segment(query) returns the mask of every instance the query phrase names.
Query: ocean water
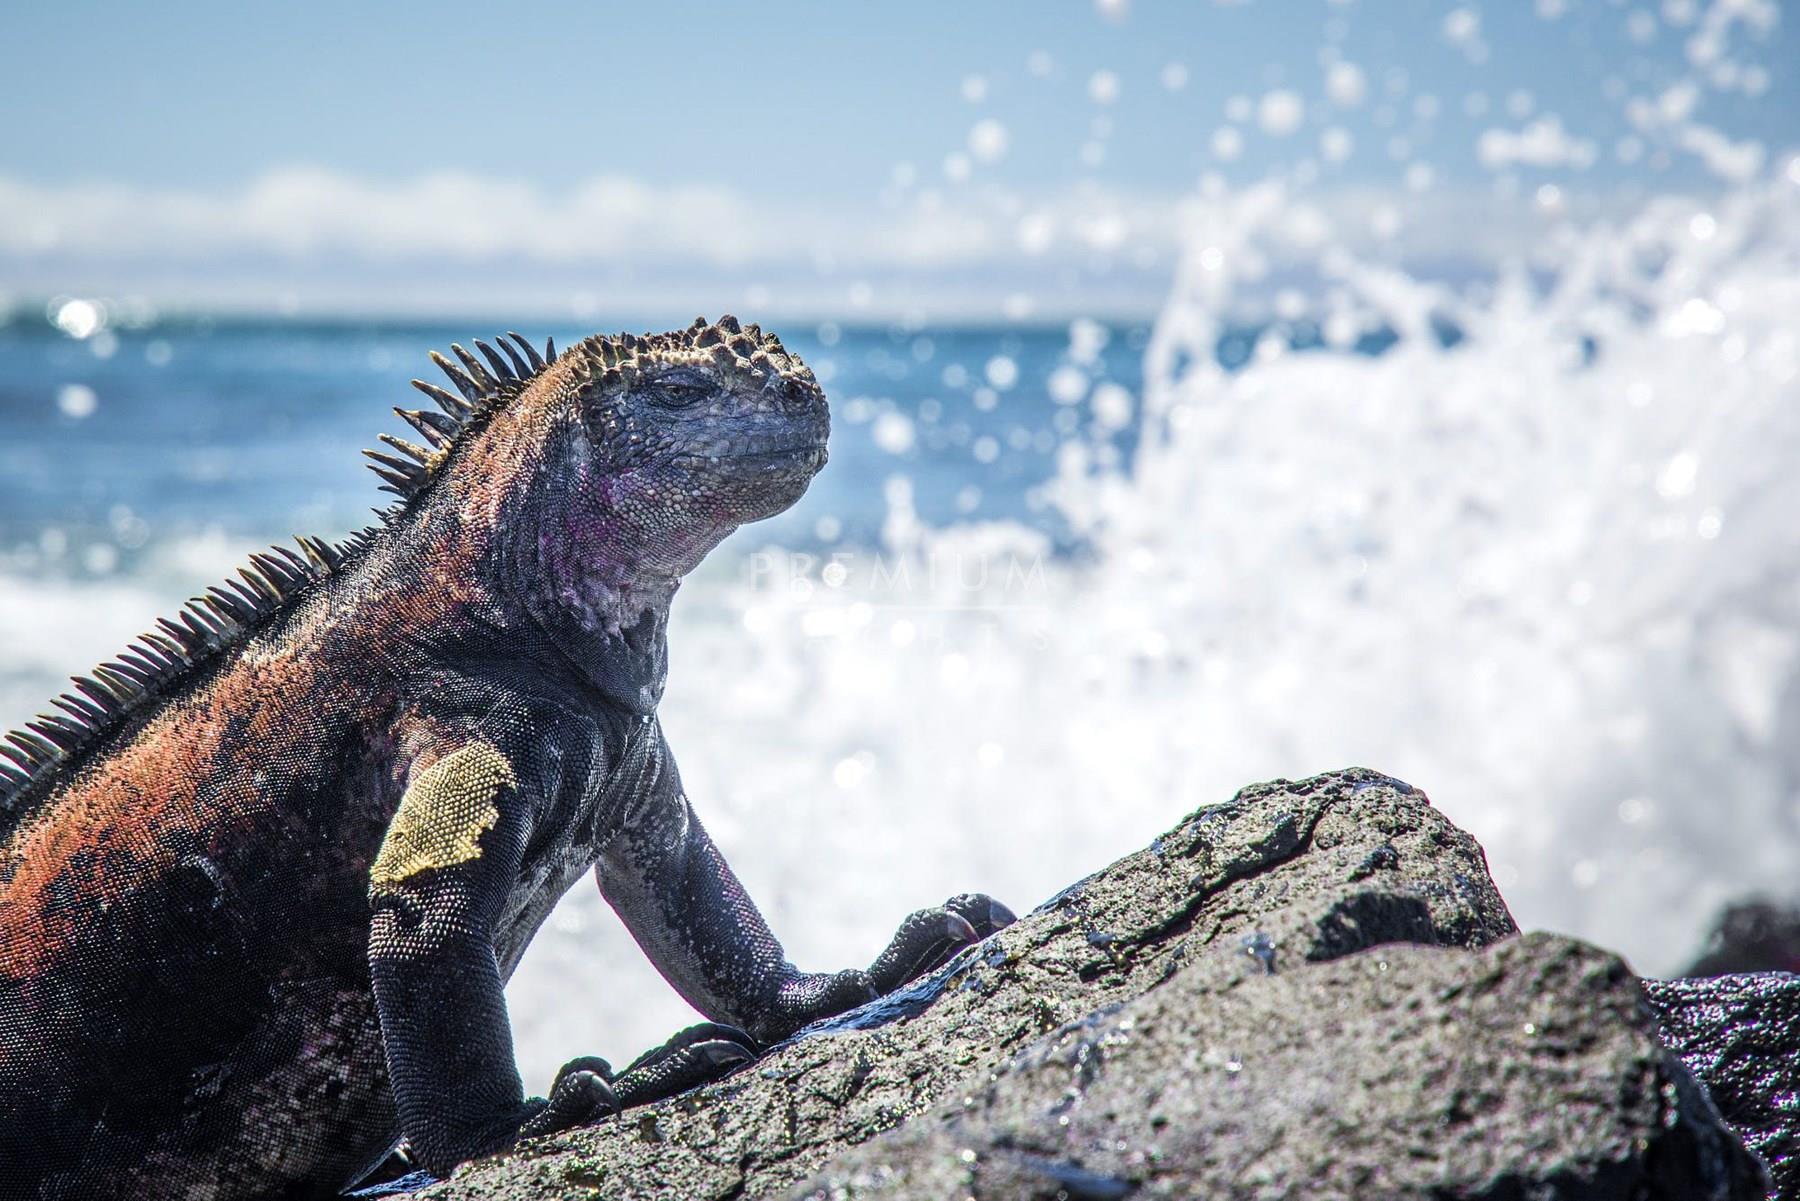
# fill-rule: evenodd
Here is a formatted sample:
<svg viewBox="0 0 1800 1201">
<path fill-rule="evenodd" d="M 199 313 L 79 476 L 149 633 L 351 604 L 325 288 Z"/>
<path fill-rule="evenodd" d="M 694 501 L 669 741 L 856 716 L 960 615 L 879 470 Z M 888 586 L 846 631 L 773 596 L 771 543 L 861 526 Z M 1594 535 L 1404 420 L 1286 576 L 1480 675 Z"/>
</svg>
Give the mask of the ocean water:
<svg viewBox="0 0 1800 1201">
<path fill-rule="evenodd" d="M 1146 325 L 967 329 L 807 326 L 778 331 L 819 369 L 835 406 L 831 464 L 796 509 L 728 541 L 677 598 L 664 720 L 697 808 L 800 965 L 824 970 L 868 961 L 908 911 L 976 887 L 1025 909 L 1244 783 L 1364 763 L 1411 781 L 1478 838 L 1521 925 L 1566 930 L 1618 949 L 1649 974 L 1677 969 L 1723 901 L 1754 890 L 1792 896 L 1800 809 L 1800 166 L 1782 165 L 1705 199 L 1658 195 L 1626 219 L 1549 229 L 1544 262 L 1455 289 L 1316 239 L 1317 289 L 1253 324 L 1265 262 L 1293 207 L 1279 184 L 1197 194 L 1165 308 Z M 295 530 L 336 535 L 362 524 L 378 496 L 357 460 L 431 347 L 491 330 L 410 325 L 157 321 L 127 313 L 77 339 L 32 312 L 0 329 L 0 726 L 26 718 L 60 686 L 267 542 Z M 628 1058 L 691 1019 L 584 881 L 553 914 L 509 989 L 522 1067 L 533 1089 L 576 1052 Z"/>
</svg>

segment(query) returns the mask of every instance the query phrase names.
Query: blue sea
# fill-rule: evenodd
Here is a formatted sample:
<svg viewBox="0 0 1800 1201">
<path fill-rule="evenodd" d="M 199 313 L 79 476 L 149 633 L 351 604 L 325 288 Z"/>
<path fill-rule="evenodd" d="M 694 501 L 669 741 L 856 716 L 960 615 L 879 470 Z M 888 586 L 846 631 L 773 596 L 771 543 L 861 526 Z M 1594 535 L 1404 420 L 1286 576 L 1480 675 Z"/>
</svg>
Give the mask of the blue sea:
<svg viewBox="0 0 1800 1201">
<path fill-rule="evenodd" d="M 263 320 L 167 320 L 77 341 L 44 320 L 16 319 L 0 332 L 0 563 L 81 579 L 125 571 L 163 542 L 211 533 L 233 540 L 266 541 L 296 532 L 334 536 L 368 524 L 370 507 L 385 501 L 359 453 L 382 431 L 411 436 L 390 408 L 431 405 L 407 384 L 415 376 L 443 383 L 425 352 L 500 334 L 505 326 Z M 831 463 L 802 505 L 756 532 L 791 544 L 876 543 L 886 509 L 879 481 L 895 472 L 911 477 L 918 514 L 929 522 L 1005 519 L 1060 533 L 1060 522 L 1033 494 L 1055 472 L 1055 450 L 1087 422 L 1080 408 L 1049 399 L 1050 376 L 1068 363 L 1065 327 L 910 329 L 824 324 L 778 329 L 787 344 L 816 369 L 834 403 Z M 1095 348 L 1080 370 L 1087 387 L 1110 383 L 1136 393 L 1148 326 L 1092 327 Z M 521 331 L 541 345 L 546 336 L 566 347 L 597 329 L 535 325 Z M 1116 431 L 1127 444 L 1130 421 Z"/>
</svg>

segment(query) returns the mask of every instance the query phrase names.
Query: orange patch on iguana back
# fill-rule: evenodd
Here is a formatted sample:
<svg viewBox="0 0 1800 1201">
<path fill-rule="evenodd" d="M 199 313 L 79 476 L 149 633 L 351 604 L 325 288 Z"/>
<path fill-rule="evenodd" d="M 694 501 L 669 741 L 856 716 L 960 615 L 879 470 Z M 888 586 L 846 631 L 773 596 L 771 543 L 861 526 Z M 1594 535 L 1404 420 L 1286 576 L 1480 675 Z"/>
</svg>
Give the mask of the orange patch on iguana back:
<svg viewBox="0 0 1800 1201">
<path fill-rule="evenodd" d="M 318 670 L 293 653 L 239 660 L 190 695 L 172 703 L 71 779 L 16 833 L 7 850 L 12 874 L 0 887 L 0 933 L 7 941 L 3 955 L 11 971 L 31 975 L 80 950 L 98 904 L 116 905 L 171 870 L 188 850 L 232 848 L 235 838 L 256 837 L 271 815 L 271 783 L 322 753 L 320 724 L 345 721 L 366 698 L 325 696 Z"/>
</svg>

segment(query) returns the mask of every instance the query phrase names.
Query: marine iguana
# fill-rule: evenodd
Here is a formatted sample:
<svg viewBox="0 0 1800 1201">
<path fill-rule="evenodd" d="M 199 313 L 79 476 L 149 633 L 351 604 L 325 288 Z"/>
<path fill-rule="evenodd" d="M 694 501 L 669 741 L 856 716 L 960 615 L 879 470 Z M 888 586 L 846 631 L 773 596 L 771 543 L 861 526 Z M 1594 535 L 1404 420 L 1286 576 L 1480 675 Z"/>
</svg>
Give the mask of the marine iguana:
<svg viewBox="0 0 1800 1201">
<path fill-rule="evenodd" d="M 559 356 L 515 335 L 435 358 L 457 391 L 413 381 L 441 410 L 400 411 L 425 444 L 385 435 L 373 467 L 400 501 L 340 546 L 307 537 L 264 556 L 85 678 L 46 715 L 0 744 L 0 1197 L 206 1198 L 331 1196 L 403 1139 L 431 1171 L 687 1087 L 751 1059 L 760 1047 L 895 987 L 1012 918 L 1001 904 L 971 893 L 911 916 L 870 969 L 811 974 L 794 968 L 691 809 L 655 712 L 665 681 L 667 612 L 680 579 L 732 529 L 788 508 L 826 461 L 828 406 L 813 373 L 774 337 L 727 317 L 669 334 L 591 338 Z M 543 1099 L 523 1095 L 501 987 L 557 898 L 592 866 L 603 894 L 665 977 L 708 1019 L 616 1075 L 598 1058 L 572 1059 Z"/>
</svg>

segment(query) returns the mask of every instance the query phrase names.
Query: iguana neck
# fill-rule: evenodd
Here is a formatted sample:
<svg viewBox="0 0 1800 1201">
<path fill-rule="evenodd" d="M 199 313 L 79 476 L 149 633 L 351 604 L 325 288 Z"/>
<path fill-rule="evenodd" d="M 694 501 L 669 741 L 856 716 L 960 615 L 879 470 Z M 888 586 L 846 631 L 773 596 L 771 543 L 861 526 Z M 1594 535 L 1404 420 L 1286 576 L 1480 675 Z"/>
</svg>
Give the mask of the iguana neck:
<svg viewBox="0 0 1800 1201">
<path fill-rule="evenodd" d="M 670 580 L 657 590 L 637 588 L 607 595 L 609 606 L 597 622 L 590 604 L 578 596 L 526 597 L 521 612 L 561 656 L 572 663 L 585 680 L 610 701 L 633 713 L 652 714 L 660 701 L 666 679 L 668 609 L 679 581 Z"/>
<path fill-rule="evenodd" d="M 624 538 L 591 524 L 576 536 L 548 521 L 530 520 L 522 512 L 492 537 L 480 573 L 504 627 L 526 627 L 570 664 L 607 699 L 634 713 L 652 713 L 661 699 L 667 668 L 666 634 L 670 604 L 680 582 L 679 577 L 647 567 Z"/>
<path fill-rule="evenodd" d="M 361 580 L 347 584 L 367 618 L 356 626 L 365 633 L 380 630 L 375 644 L 404 648 L 398 669 L 405 672 L 407 656 L 416 649 L 430 662 L 467 658 L 500 662 L 536 659 L 562 663 L 608 701 L 632 713 L 653 713 L 662 696 L 667 664 L 666 635 L 669 607 L 680 580 L 648 571 L 634 579 L 623 563 L 608 555 L 568 556 L 566 541 L 536 536 L 536 524 L 523 519 L 488 529 L 447 506 L 425 505 L 410 520 L 385 530 L 383 544 L 361 565 Z"/>
</svg>

